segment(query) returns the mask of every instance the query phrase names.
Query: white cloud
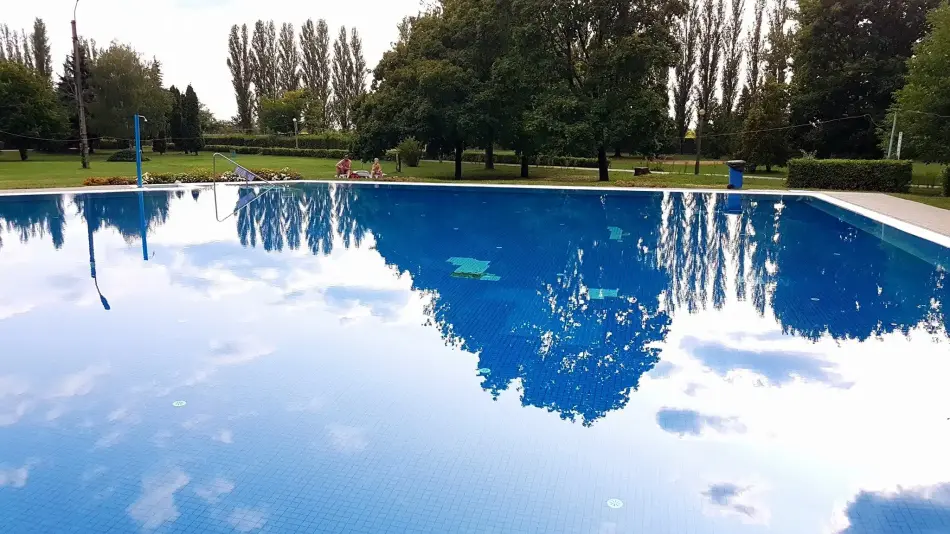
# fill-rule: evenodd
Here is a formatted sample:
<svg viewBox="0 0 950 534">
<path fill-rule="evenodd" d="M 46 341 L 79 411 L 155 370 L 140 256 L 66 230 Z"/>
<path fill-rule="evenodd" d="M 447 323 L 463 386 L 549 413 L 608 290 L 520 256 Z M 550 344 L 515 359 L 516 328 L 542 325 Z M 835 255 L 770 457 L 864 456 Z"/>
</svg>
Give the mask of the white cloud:
<svg viewBox="0 0 950 534">
<path fill-rule="evenodd" d="M 58 385 L 53 388 L 49 395 L 50 398 L 59 398 L 81 396 L 86 395 L 92 391 L 95 386 L 97 378 L 109 373 L 109 365 L 93 365 L 87 367 L 81 371 L 68 375 L 62 379 Z"/>
<path fill-rule="evenodd" d="M 143 488 L 142 495 L 133 503 L 127 509 L 128 514 L 135 520 L 142 524 L 143 529 L 152 530 L 167 522 L 176 520 L 180 515 L 174 500 L 174 494 L 188 484 L 191 479 L 177 467 L 169 472 L 163 475 L 143 480 Z"/>
<path fill-rule="evenodd" d="M 208 485 L 196 489 L 195 492 L 199 497 L 211 504 L 217 503 L 222 496 L 228 494 L 234 490 L 235 486 L 233 482 L 222 478 L 217 478 Z"/>
<path fill-rule="evenodd" d="M 333 446 L 338 452 L 356 452 L 364 450 L 367 446 L 368 442 L 365 429 L 358 427 L 336 424 L 331 424 L 326 427 Z"/>
<path fill-rule="evenodd" d="M 233 443 L 233 432 L 228 429 L 222 429 L 216 433 L 213 437 L 214 440 L 222 443 L 229 444 Z"/>
<path fill-rule="evenodd" d="M 25 486 L 29 475 L 30 465 L 25 465 L 17 468 L 7 469 L 0 469 L 0 488 L 6 487 L 21 488 Z"/>
<path fill-rule="evenodd" d="M 95 39 L 101 47 L 115 39 L 130 44 L 146 58 L 156 57 L 162 64 L 165 84 L 183 87 L 191 82 L 202 101 L 221 119 L 229 118 L 237 112 L 226 61 L 228 33 L 232 24 L 248 24 L 250 34 L 256 19 L 274 20 L 279 30 L 280 22 L 292 22 L 297 32 L 307 17 L 327 19 L 332 40 L 341 26 L 356 27 L 362 38 L 368 67 L 373 68 L 398 35 L 396 26 L 403 16 L 415 14 L 419 8 L 419 0 L 351 0 L 347 2 L 323 2 L 315 12 L 311 3 L 300 0 L 282 0 L 267 2 L 256 2 L 249 0 L 181 0 L 144 13 L 141 9 L 129 9 L 127 3 L 119 0 L 79 1 L 77 12 L 77 27 L 81 35 Z M 73 14 L 73 3 L 59 0 L 37 0 L 32 2 L 4 2 L 4 21 L 14 29 L 31 29 L 36 16 L 44 19 L 51 42 L 53 63 L 58 73 L 71 46 L 70 20 Z"/>
<path fill-rule="evenodd" d="M 227 521 L 239 532 L 250 532 L 262 528 L 266 522 L 266 515 L 261 511 L 252 509 L 238 508 L 231 513 Z"/>
</svg>

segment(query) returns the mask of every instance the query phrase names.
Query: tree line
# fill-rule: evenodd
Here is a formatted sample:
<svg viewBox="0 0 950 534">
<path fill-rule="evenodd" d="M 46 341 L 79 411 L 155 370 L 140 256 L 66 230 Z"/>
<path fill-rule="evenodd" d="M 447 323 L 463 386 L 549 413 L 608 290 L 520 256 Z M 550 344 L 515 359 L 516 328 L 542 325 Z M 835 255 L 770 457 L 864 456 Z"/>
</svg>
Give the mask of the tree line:
<svg viewBox="0 0 950 534">
<path fill-rule="evenodd" d="M 292 23 L 281 23 L 279 34 L 273 21 L 257 20 L 249 39 L 247 24 L 233 25 L 228 38 L 228 59 L 238 112 L 232 123 L 245 132 L 257 129 L 269 132 L 287 133 L 294 130 L 294 120 L 311 131 L 323 131 L 338 128 L 347 132 L 353 125 L 351 109 L 355 100 L 365 93 L 366 64 L 358 31 L 354 27 L 349 33 L 342 25 L 331 47 L 329 29 L 325 20 L 319 19 L 316 24 L 309 18 L 302 26 L 298 37 Z"/>
<path fill-rule="evenodd" d="M 161 64 L 156 58 L 145 59 L 129 45 L 116 42 L 101 50 L 93 39 L 79 39 L 79 98 L 77 98 L 76 69 L 73 54 L 69 53 L 64 59 L 62 73 L 54 84 L 46 25 L 37 17 L 32 33 L 11 31 L 6 25 L 0 25 L 0 124 L 0 138 L 6 146 L 18 149 L 22 160 L 27 158 L 30 147 L 55 151 L 77 146 L 79 138 L 79 104 L 80 100 L 88 127 L 88 136 L 92 150 L 97 147 L 99 139 L 105 137 L 118 139 L 121 146 L 129 146 L 134 138 L 133 116 L 137 114 L 147 118 L 142 124 L 142 139 L 153 138 L 156 151 L 163 152 L 167 149 L 166 136 L 170 136 L 177 149 L 194 153 L 201 147 L 203 130 L 214 127 L 212 114 L 201 105 L 190 84 L 183 95 L 174 85 L 164 88 Z"/>
<path fill-rule="evenodd" d="M 946 20 L 950 9 L 945 0 L 855 0 L 830 6 L 822 0 L 696 0 L 606 0 L 585 3 L 560 0 L 440 0 L 423 12 L 400 22 L 399 39 L 374 70 L 371 92 L 353 103 L 360 152 L 368 158 L 410 136 L 424 141 L 430 154 L 455 153 L 457 177 L 461 175 L 461 154 L 465 147 L 483 146 L 489 168 L 494 144 L 514 150 L 527 161 L 540 152 L 598 157 L 601 179 L 607 179 L 608 155 L 628 152 L 648 155 L 679 150 L 687 137 L 700 136 L 705 157 L 740 157 L 770 170 L 796 153 L 811 157 L 881 158 L 887 151 L 892 115 L 899 114 L 900 127 L 912 133 L 913 155 L 928 160 L 947 160 L 948 105 Z"/>
</svg>

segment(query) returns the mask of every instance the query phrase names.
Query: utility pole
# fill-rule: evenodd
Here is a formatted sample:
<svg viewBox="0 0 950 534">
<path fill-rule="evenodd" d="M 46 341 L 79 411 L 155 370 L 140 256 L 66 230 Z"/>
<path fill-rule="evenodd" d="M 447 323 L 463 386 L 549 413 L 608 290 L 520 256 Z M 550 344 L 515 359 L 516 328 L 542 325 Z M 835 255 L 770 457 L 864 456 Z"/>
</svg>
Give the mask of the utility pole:
<svg viewBox="0 0 950 534">
<path fill-rule="evenodd" d="M 76 25 L 76 10 L 79 0 L 76 0 L 74 7 L 74 17 L 72 21 L 71 20 L 74 57 L 74 71 L 75 93 L 77 102 L 80 133 L 80 149 L 82 164 L 82 168 L 89 169 L 88 152 L 88 143 L 85 118 L 82 85 L 82 78 L 80 56 L 80 49 Z"/>
<path fill-rule="evenodd" d="M 695 169 L 694 174 L 698 176 L 700 172 L 701 149 L 702 145 L 702 132 L 705 113 L 705 110 L 701 109 L 698 112 L 698 117 L 696 134 L 696 152 Z"/>
<path fill-rule="evenodd" d="M 895 135 L 897 124 L 898 113 L 895 110 L 894 116 L 888 149 L 887 160 L 891 158 Z"/>
</svg>

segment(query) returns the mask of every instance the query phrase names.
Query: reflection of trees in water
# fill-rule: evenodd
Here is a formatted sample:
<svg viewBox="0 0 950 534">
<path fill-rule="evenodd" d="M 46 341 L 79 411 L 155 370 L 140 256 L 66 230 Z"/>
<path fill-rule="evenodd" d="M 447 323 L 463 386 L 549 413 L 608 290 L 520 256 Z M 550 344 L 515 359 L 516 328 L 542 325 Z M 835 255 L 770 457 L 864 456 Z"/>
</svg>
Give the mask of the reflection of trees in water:
<svg viewBox="0 0 950 534">
<path fill-rule="evenodd" d="M 138 199 L 139 192 L 122 192 L 105 194 L 81 194 L 74 197 L 73 202 L 77 210 L 93 232 L 105 227 L 111 227 L 117 230 L 128 244 L 141 238 L 141 215 Z M 169 209 L 170 193 L 163 191 L 150 191 L 143 193 L 144 217 L 147 232 L 153 230 L 167 221 Z"/>
<path fill-rule="evenodd" d="M 478 367 L 490 369 L 481 386 L 495 396 L 519 383 L 522 403 L 558 413 L 560 417 L 589 424 L 628 403 L 630 392 L 638 388 L 640 376 L 658 362 L 659 343 L 665 338 L 670 318 L 660 308 L 660 295 L 669 282 L 663 270 L 656 267 L 656 251 L 651 244 L 657 242 L 659 199 L 632 208 L 627 202 L 609 196 L 574 194 L 556 198 L 548 193 L 489 193 L 470 198 L 466 192 L 387 190 L 380 192 L 362 190 L 357 205 L 374 196 L 387 208 L 363 210 L 367 225 L 373 232 L 379 253 L 400 270 L 412 272 L 414 287 L 433 293 L 431 324 L 437 325 L 448 343 L 479 355 Z M 491 261 L 488 271 L 501 277 L 496 283 L 451 276 L 453 267 L 445 262 L 451 255 Z M 591 288 L 619 290 L 619 298 L 592 299 Z M 608 226 L 618 226 L 628 233 L 621 242 L 608 240 Z M 475 199 L 486 203 L 474 206 L 464 204 Z"/>
<path fill-rule="evenodd" d="M 0 197 L 0 229 L 5 227 L 7 232 L 17 235 L 21 242 L 26 243 L 32 238 L 44 238 L 49 235 L 55 248 L 59 249 L 64 245 L 65 216 L 63 197 L 59 195 L 38 195 L 22 197 Z M 0 234 L 0 247 L 3 247 L 2 234 Z"/>
</svg>

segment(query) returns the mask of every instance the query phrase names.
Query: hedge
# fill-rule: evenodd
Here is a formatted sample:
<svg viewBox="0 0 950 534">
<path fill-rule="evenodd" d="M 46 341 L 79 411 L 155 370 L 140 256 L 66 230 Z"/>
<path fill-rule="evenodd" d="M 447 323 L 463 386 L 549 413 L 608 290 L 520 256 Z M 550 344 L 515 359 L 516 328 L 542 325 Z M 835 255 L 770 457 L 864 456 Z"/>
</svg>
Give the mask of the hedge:
<svg viewBox="0 0 950 534">
<path fill-rule="evenodd" d="M 534 165 L 562 167 L 573 167 L 598 168 L 599 164 L 596 158 L 573 157 L 567 156 L 555 156 L 539 155 L 533 158 L 529 158 L 529 164 Z M 494 162 L 501 164 L 521 164 L 521 157 L 514 154 L 504 153 L 494 154 Z M 465 151 L 462 156 L 462 160 L 467 162 L 484 163 L 485 159 L 485 153 L 480 151 Z"/>
<path fill-rule="evenodd" d="M 944 196 L 950 197 L 950 164 L 944 168 L 943 177 L 943 188 Z"/>
<path fill-rule="evenodd" d="M 205 144 L 216 145 L 270 148 L 286 148 L 293 149 L 298 146 L 302 149 L 327 149 L 348 150 L 352 147 L 354 139 L 352 134 L 340 132 L 326 132 L 317 134 L 304 134 L 296 137 L 292 136 L 237 134 L 208 134 L 204 136 Z"/>
<path fill-rule="evenodd" d="M 862 191 L 903 192 L 908 191 L 912 178 L 913 167 L 911 161 L 877 160 L 836 160 L 794 159 L 789 162 L 787 186 L 791 188 L 808 188 Z"/>
<path fill-rule="evenodd" d="M 212 172 L 205 170 L 196 169 L 191 171 L 180 173 L 143 173 L 143 182 L 147 184 L 201 183 L 212 181 Z M 248 169 L 265 180 L 274 181 L 299 180 L 303 177 L 297 172 L 285 168 L 280 170 L 270 169 Z M 88 186 L 111 185 L 135 185 L 137 182 L 136 178 L 126 177 L 110 177 L 106 178 L 87 178 L 82 184 Z M 215 181 L 236 182 L 245 182 L 244 178 L 239 176 L 232 171 L 228 171 L 218 175 Z M 255 184 L 263 182 L 252 181 L 251 183 Z"/>
<path fill-rule="evenodd" d="M 109 156 L 107 160 L 109 162 L 136 162 L 136 151 L 131 149 L 124 149 L 116 152 Z M 149 158 L 143 155 L 140 160 L 144 162 L 149 161 Z"/>
<path fill-rule="evenodd" d="M 341 159 L 349 153 L 345 150 L 339 149 L 304 149 L 282 148 L 272 148 L 237 146 L 207 145 L 202 150 L 229 154 L 232 150 L 237 154 L 269 155 L 274 156 L 308 157 L 334 159 Z"/>
</svg>

